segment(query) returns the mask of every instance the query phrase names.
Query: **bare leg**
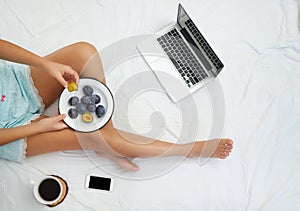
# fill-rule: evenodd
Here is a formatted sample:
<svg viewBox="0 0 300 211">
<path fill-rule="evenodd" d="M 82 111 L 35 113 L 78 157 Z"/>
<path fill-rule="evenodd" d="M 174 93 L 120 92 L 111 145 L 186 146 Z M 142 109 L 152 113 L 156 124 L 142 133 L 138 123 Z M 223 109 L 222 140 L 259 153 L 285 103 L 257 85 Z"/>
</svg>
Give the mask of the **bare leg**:
<svg viewBox="0 0 300 211">
<path fill-rule="evenodd" d="M 75 70 L 80 74 L 84 71 L 85 76 L 94 77 L 104 82 L 105 82 L 103 73 L 101 60 L 95 47 L 85 42 L 80 42 L 67 46 L 52 53 L 46 56 L 48 60 L 71 66 Z M 66 130 L 40 134 L 27 138 L 27 156 L 32 156 L 56 151 L 67 150 L 78 150 L 82 149 L 75 132 L 70 129 L 64 129 Z M 46 106 L 47 107 L 53 103 L 59 96 L 63 89 L 63 88 L 60 84 L 41 69 L 33 67 L 31 67 L 31 74 L 35 85 Z M 106 149 L 106 154 L 102 152 L 102 155 L 115 161 L 123 168 L 127 170 L 137 170 L 137 166 L 125 158 L 117 156 L 112 153 L 108 154 Z M 40 118 L 46 118 L 44 116 Z M 102 146 L 98 146 L 99 149 Z"/>
<path fill-rule="evenodd" d="M 175 156 L 184 156 L 191 157 L 200 156 L 203 148 L 205 144 L 212 143 L 214 149 L 209 151 L 213 153 L 208 157 L 226 158 L 232 150 L 232 142 L 230 139 L 226 139 L 206 141 L 184 144 L 175 144 L 152 139 L 132 134 L 127 134 L 130 136 L 130 140 L 122 135 L 120 135 L 120 131 L 108 125 L 98 132 L 88 133 L 76 133 L 70 129 L 59 131 L 45 133 L 32 136 L 27 139 L 27 155 L 30 156 L 51 152 L 65 150 L 73 150 L 80 149 L 93 150 L 97 151 L 101 154 L 106 154 L 104 153 L 121 157 L 128 157 L 132 158 L 137 157 Z"/>
<path fill-rule="evenodd" d="M 206 142 L 200 142 L 185 144 L 174 144 L 157 140 L 153 140 L 140 136 L 123 132 L 121 136 L 119 131 L 114 128 L 111 122 L 99 131 L 92 133 L 85 134 L 75 133 L 72 129 L 67 129 L 60 131 L 50 132 L 28 137 L 27 142 L 27 156 L 31 156 L 55 151 L 84 149 L 97 151 L 101 154 L 114 160 L 120 164 L 123 168 L 132 167 L 132 170 L 136 169 L 136 166 L 128 161 L 127 164 L 123 157 L 141 157 L 164 156 L 189 156 L 187 157 L 200 156 Z M 65 47 L 46 56 L 47 59 L 70 66 L 79 73 L 84 69 L 84 73 L 90 75 L 96 72 L 98 79 L 104 81 L 102 66 L 100 58 L 97 54 L 97 50 L 93 46 L 86 43 L 78 43 Z M 59 96 L 63 88 L 56 80 L 49 77 L 43 70 L 31 66 L 31 73 L 35 85 L 46 106 L 51 105 Z M 221 158 L 226 158 L 232 150 L 232 141 L 228 139 L 222 139 L 216 146 L 212 153 L 209 156 Z M 93 68 L 97 69 L 92 72 L 87 72 Z M 127 138 L 123 137 L 125 133 Z"/>
<path fill-rule="evenodd" d="M 233 147 L 233 142 L 229 139 L 217 139 L 206 141 L 193 142 L 185 144 L 175 144 L 168 142 L 157 140 L 134 134 L 133 134 L 116 129 L 110 124 L 109 124 L 100 131 L 100 133 L 95 134 L 95 138 L 92 140 L 105 140 L 108 145 L 112 149 L 117 153 L 119 153 L 123 156 L 130 157 L 146 157 L 169 156 L 176 156 L 197 157 L 201 156 L 203 157 L 226 158 L 230 153 Z"/>
</svg>

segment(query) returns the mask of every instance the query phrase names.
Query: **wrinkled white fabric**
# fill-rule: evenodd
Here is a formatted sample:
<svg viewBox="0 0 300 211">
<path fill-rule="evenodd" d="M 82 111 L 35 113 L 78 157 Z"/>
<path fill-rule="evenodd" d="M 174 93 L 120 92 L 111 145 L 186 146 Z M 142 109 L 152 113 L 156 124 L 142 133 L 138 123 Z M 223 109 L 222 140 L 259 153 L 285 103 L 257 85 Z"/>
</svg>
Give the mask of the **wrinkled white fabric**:
<svg viewBox="0 0 300 211">
<path fill-rule="evenodd" d="M 66 179 L 70 187 L 70 192 L 63 204 L 51 210 L 219 210 L 299 210 L 300 184 L 299 155 L 300 91 L 300 44 L 298 28 L 298 15 L 297 2 L 293 0 L 257 0 L 249 1 L 197 0 L 182 2 L 198 27 L 225 65 L 217 80 L 221 84 L 225 102 L 225 123 L 222 136 L 233 138 L 235 147 L 230 158 L 224 160 L 210 160 L 202 166 L 197 159 L 185 160 L 178 158 L 133 159 L 141 168 L 140 172 L 130 173 L 122 171 L 113 162 L 88 152 L 88 158 L 83 152 L 69 152 L 55 153 L 33 157 L 21 165 L 0 160 L 0 179 L 8 185 L 17 184 L 21 187 L 17 194 L 13 188 L 5 190 L 7 201 L 5 205 L 12 210 L 26 210 L 47 209 L 34 202 L 30 185 L 26 182 L 30 178 L 36 178 L 43 174 L 58 174 Z M 11 40 L 39 54 L 44 55 L 64 45 L 83 40 L 93 43 L 100 51 L 119 40 L 138 35 L 153 33 L 175 20 L 178 0 L 157 1 L 118 0 L 112 1 L 38 1 L 1 1 L 0 3 L 0 33 L 3 39 Z M 181 122 L 181 114 L 176 105 L 172 104 L 164 93 L 146 92 L 133 99 L 128 114 L 129 122 L 134 130 L 146 134 L 151 128 L 150 114 L 158 110 L 163 114 L 168 130 L 161 134 L 161 139 L 175 141 L 181 128 L 189 128 L 188 122 Z M 108 84 L 114 94 L 122 83 L 138 73 L 150 70 L 141 58 L 135 57 L 117 65 L 111 70 L 105 70 Z M 205 87 L 193 95 L 197 105 L 197 116 L 199 123 L 197 139 L 207 139 L 212 137 L 213 112 L 209 95 Z M 114 192 L 108 193 L 86 190 L 84 186 L 85 176 L 90 173 L 113 176 L 115 180 Z M 127 119 L 113 117 L 118 128 L 126 128 Z M 104 66 L 108 64 L 110 60 L 105 59 Z M 111 54 L 111 59 L 119 55 Z M 165 126 L 157 124 L 158 129 Z M 148 79 L 155 81 L 155 77 Z M 24 194 L 29 197 L 23 199 Z"/>
</svg>

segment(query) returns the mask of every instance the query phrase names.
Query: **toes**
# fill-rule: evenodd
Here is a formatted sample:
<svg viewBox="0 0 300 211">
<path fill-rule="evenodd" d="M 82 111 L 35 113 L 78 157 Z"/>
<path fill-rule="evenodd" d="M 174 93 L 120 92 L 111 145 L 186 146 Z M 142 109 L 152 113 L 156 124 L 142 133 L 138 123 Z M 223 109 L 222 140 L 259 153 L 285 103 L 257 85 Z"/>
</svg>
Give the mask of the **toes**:
<svg viewBox="0 0 300 211">
<path fill-rule="evenodd" d="M 222 144 L 224 150 L 228 151 L 233 149 L 233 145 L 231 144 L 233 144 L 231 140 L 229 138 L 228 140 L 226 139 Z"/>
<path fill-rule="evenodd" d="M 219 156 L 219 158 L 223 159 L 227 158 L 230 154 L 231 153 L 231 149 L 227 150 L 223 150 Z"/>
<path fill-rule="evenodd" d="M 222 144 L 226 146 L 233 146 L 233 141 L 230 139 L 222 139 Z"/>
<path fill-rule="evenodd" d="M 224 159 L 228 157 L 230 154 L 233 148 L 233 141 L 231 139 L 223 138 L 221 139 L 215 139 L 213 143 L 217 143 L 215 142 L 218 141 L 217 146 L 215 149 L 215 151 L 212 156 L 212 157 Z M 216 146 L 215 144 L 214 146 Z"/>
<path fill-rule="evenodd" d="M 219 156 L 219 158 L 223 159 L 227 158 L 230 154 L 233 148 L 233 141 L 230 139 L 222 139 L 221 141 L 222 151 Z"/>
<path fill-rule="evenodd" d="M 233 146 L 233 141 L 230 139 L 226 139 L 226 143 L 230 146 Z"/>
<path fill-rule="evenodd" d="M 221 149 L 223 149 L 223 151 L 230 151 L 234 148 L 231 146 L 225 146 Z"/>
<path fill-rule="evenodd" d="M 220 154 L 219 158 L 223 159 L 227 158 L 227 155 L 223 154 Z"/>
</svg>

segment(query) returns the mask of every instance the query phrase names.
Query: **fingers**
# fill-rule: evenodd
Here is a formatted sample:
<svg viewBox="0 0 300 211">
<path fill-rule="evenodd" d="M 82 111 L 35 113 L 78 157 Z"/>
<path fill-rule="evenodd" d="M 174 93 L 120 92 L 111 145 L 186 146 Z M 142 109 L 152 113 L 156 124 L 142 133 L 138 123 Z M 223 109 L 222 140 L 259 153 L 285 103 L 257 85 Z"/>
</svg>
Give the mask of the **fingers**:
<svg viewBox="0 0 300 211">
<path fill-rule="evenodd" d="M 52 117 L 56 119 L 55 120 L 57 123 L 59 127 L 58 126 L 59 131 L 61 129 L 69 128 L 68 127 L 62 120 L 68 115 L 64 114 L 62 114 Z"/>
<path fill-rule="evenodd" d="M 79 78 L 78 73 L 75 71 L 70 67 L 66 67 L 64 71 L 62 72 L 63 73 L 57 76 L 57 80 L 66 88 L 68 86 L 68 82 L 70 82 L 75 81 L 77 85 L 78 84 Z"/>
<path fill-rule="evenodd" d="M 59 114 L 61 115 L 58 115 L 52 118 L 55 118 L 57 122 L 61 121 L 68 115 L 64 114 Z"/>
<path fill-rule="evenodd" d="M 62 86 L 66 88 L 68 85 L 67 81 L 66 81 L 62 75 L 58 75 L 56 79 L 57 79 Z"/>
<path fill-rule="evenodd" d="M 73 81 L 77 83 L 77 85 L 79 81 L 79 77 L 78 73 L 69 66 L 62 64 L 54 62 L 48 61 L 45 66 L 45 68 L 49 74 L 57 80 L 63 87 L 67 87 L 68 83 L 69 82 Z"/>
<path fill-rule="evenodd" d="M 39 120 L 38 124 L 40 127 L 41 132 L 45 132 L 61 130 L 69 127 L 62 121 L 67 115 L 66 114 L 62 114 L 60 115 L 54 116 L 52 117 L 44 118 L 40 120 Z"/>
<path fill-rule="evenodd" d="M 63 76 L 66 81 L 70 82 L 75 81 L 77 85 L 79 81 L 79 77 L 78 73 L 69 66 L 66 66 L 64 69 Z"/>
</svg>

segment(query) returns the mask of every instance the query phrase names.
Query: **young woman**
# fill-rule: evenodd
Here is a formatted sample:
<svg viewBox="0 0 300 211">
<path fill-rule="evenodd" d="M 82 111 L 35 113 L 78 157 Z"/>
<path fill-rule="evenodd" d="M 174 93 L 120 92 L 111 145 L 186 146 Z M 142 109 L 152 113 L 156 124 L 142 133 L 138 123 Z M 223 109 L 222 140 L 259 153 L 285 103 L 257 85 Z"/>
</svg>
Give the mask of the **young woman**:
<svg viewBox="0 0 300 211">
<path fill-rule="evenodd" d="M 148 138 L 115 129 L 111 121 L 104 127 L 98 131 L 90 133 L 78 133 L 67 127 L 62 121 L 66 116 L 66 114 L 57 115 L 52 117 L 42 115 L 43 110 L 49 106 L 58 98 L 60 94 L 70 81 L 74 81 L 78 83 L 80 72 L 90 77 L 93 76 L 101 81 L 105 82 L 100 57 L 94 46 L 85 42 L 81 42 L 70 45 L 60 49 L 44 57 L 41 57 L 5 40 L 0 40 L 0 59 L 5 60 L 0 63 L 0 157 L 13 161 L 22 162 L 28 156 L 32 156 L 44 153 L 65 150 L 94 150 L 101 156 L 107 157 L 115 161 L 124 169 L 135 171 L 139 169 L 136 165 L 128 160 L 128 158 L 141 157 L 166 156 L 184 156 L 188 157 L 203 156 L 225 159 L 231 152 L 233 145 L 232 139 L 217 139 L 206 141 L 202 141 L 184 144 L 175 144 L 158 140 L 152 140 Z M 209 152 L 203 152 L 204 148 L 210 149 Z M 89 72 L 92 68 L 94 72 Z M 93 75 L 97 71 L 97 76 Z"/>
</svg>

